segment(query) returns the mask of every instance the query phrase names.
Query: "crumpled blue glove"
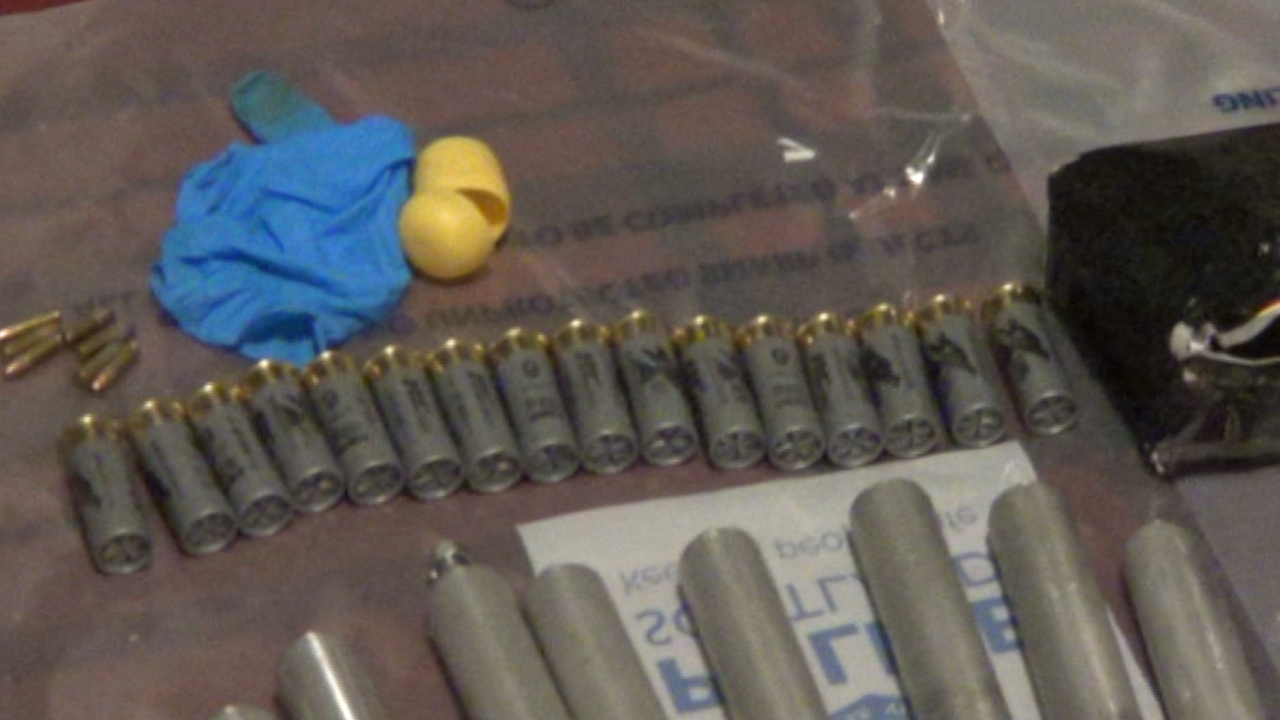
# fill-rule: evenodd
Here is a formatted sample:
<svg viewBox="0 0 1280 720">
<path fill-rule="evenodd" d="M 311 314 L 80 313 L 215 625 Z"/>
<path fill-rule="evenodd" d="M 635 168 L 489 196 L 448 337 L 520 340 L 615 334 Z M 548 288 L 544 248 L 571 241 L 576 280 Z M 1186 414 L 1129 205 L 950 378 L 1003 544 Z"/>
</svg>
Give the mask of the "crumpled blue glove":
<svg viewBox="0 0 1280 720">
<path fill-rule="evenodd" d="M 399 212 L 409 196 L 415 146 L 412 130 L 402 123 L 386 117 L 370 117 L 349 125 L 339 125 L 319 106 L 274 74 L 254 73 L 239 83 L 233 93 L 233 109 L 262 145 L 234 144 L 219 156 L 192 169 L 183 181 L 177 204 L 177 222 L 164 237 L 161 258 L 152 269 L 151 288 L 159 301 L 185 331 L 206 343 L 229 348 L 254 359 L 271 358 L 304 364 L 322 351 L 383 320 L 401 298 L 412 276 L 402 251 L 397 226 Z"/>
</svg>

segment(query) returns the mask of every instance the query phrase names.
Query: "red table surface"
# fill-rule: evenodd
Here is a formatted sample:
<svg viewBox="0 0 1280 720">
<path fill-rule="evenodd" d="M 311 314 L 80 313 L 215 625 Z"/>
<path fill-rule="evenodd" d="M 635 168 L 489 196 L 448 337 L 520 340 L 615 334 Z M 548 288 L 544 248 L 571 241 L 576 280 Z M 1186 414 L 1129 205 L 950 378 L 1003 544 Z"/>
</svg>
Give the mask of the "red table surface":
<svg viewBox="0 0 1280 720">
<path fill-rule="evenodd" d="M 638 468 L 616 477 L 579 476 L 553 487 L 528 483 L 494 496 L 465 492 L 435 503 L 402 498 L 376 508 L 343 507 L 300 519 L 277 538 L 240 542 L 213 557 L 186 558 L 158 531 L 155 566 L 135 577 L 105 578 L 92 572 L 79 537 L 53 440 L 81 412 L 121 416 L 151 396 L 187 396 L 208 379 L 239 377 L 248 360 L 198 344 L 165 320 L 146 286 L 184 171 L 246 137 L 227 111 L 226 91 L 243 73 L 267 67 L 291 78 L 345 120 L 379 112 L 403 119 L 427 138 L 450 132 L 483 136 L 503 158 L 515 200 L 512 229 L 487 271 L 469 282 L 445 287 L 417 280 L 392 319 L 348 346 L 363 358 L 389 342 L 430 350 L 452 335 L 491 340 L 513 324 L 548 332 L 575 316 L 609 322 L 645 306 L 673 324 L 705 311 L 739 323 L 762 311 L 802 317 L 825 308 L 854 313 L 882 300 L 913 303 L 941 291 L 976 299 L 1006 280 L 1036 277 L 1043 237 L 938 31 L 938 19 L 922 0 L 635 3 L 630 0 L 230 1 L 178 5 L 169 0 L 96 0 L 0 20 L 0 265 L 0 327 L 55 306 L 76 310 L 107 304 L 138 327 L 142 365 L 104 397 L 88 397 L 68 384 L 73 360 L 64 356 L 0 390 L 0 718 L 206 718 L 227 702 L 272 703 L 275 660 L 294 638 L 310 628 L 351 634 L 373 668 L 393 717 L 458 718 L 459 712 L 424 634 L 425 552 L 442 537 L 457 539 L 517 579 L 527 567 L 512 528 L 560 513 L 786 478 L 766 467 L 738 473 L 713 472 L 702 459 L 678 469 Z M 1124 629 L 1134 633 L 1119 571 L 1123 541 L 1152 515 L 1179 515 L 1177 493 L 1146 473 L 1124 429 L 1069 348 L 1064 350 L 1084 410 L 1078 429 L 1059 438 L 1027 440 L 1040 477 L 1065 491 L 1105 591 Z M 1 10 L 33 9 L 43 3 L 5 3 Z"/>
<path fill-rule="evenodd" d="M 5 0 L 0 2 L 0 14 L 8 14 L 33 11 L 71 3 L 78 0 Z"/>
</svg>

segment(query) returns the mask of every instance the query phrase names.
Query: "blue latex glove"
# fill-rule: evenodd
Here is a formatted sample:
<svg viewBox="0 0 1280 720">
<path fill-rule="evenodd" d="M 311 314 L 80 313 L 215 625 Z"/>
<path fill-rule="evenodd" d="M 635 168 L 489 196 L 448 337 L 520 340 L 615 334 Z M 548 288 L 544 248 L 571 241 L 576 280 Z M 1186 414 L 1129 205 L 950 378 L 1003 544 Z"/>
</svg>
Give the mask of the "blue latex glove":
<svg viewBox="0 0 1280 720">
<path fill-rule="evenodd" d="M 271 72 L 253 72 L 241 79 L 232 90 L 231 101 L 233 112 L 260 143 L 269 143 L 306 132 L 330 129 L 338 125 L 325 109 L 303 94 L 281 77 Z"/>
<path fill-rule="evenodd" d="M 397 225 L 399 212 L 408 197 L 416 144 L 411 129 L 390 118 L 371 117 L 349 125 L 336 125 L 322 109 L 275 76 L 255 73 L 236 86 L 233 105 L 240 119 L 265 144 L 234 144 L 215 159 L 194 168 L 183 181 L 177 204 L 177 222 L 164 238 L 161 258 L 150 275 L 153 293 L 183 329 L 204 342 L 229 348 L 254 359 L 269 357 L 302 364 L 329 347 L 384 319 L 402 296 L 412 275 L 400 247 Z"/>
</svg>

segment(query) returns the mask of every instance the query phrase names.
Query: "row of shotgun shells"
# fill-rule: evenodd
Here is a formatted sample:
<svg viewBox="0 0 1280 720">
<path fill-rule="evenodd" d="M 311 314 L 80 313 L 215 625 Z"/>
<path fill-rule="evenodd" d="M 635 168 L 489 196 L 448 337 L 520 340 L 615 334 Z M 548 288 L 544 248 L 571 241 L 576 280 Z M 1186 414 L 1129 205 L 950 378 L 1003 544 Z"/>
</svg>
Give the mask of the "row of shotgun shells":
<svg viewBox="0 0 1280 720">
<path fill-rule="evenodd" d="M 100 308 L 92 311 L 79 321 L 66 326 L 62 311 L 52 311 L 0 329 L 0 355 L 4 363 L 3 374 L 6 379 L 21 377 L 47 360 L 63 348 L 70 348 L 78 355 L 80 363 L 72 379 L 76 385 L 95 393 L 105 392 L 136 362 L 140 349 L 130 327 L 117 324 L 114 311 L 109 308 Z"/>
<path fill-rule="evenodd" d="M 912 314 L 882 304 L 850 322 L 825 312 L 799 327 L 773 316 L 759 316 L 736 329 L 703 315 L 671 334 L 647 311 L 634 311 L 612 329 L 577 319 L 550 336 L 515 327 L 489 346 L 452 339 L 430 354 L 389 346 L 362 364 L 338 350 L 325 352 L 303 369 L 265 359 L 234 384 L 209 383 L 186 401 L 150 399 L 120 423 L 88 415 L 66 431 L 61 443 L 89 547 L 99 570 L 122 574 L 147 565 L 151 546 L 136 496 L 135 452 L 152 495 L 184 552 L 204 555 L 226 547 L 238 533 L 258 537 L 276 534 L 298 512 L 321 512 L 346 497 L 358 505 L 377 505 L 405 491 L 422 500 L 444 497 L 464 485 L 483 493 L 501 492 L 526 477 L 536 482 L 557 483 L 584 469 L 595 474 L 619 473 L 641 460 L 659 467 L 687 462 L 702 449 L 711 465 L 721 469 L 748 468 L 766 459 L 781 470 L 803 470 L 825 459 L 836 467 L 857 467 L 881 456 L 916 457 L 940 448 L 948 435 L 957 447 L 983 447 L 1007 434 L 1000 394 L 980 369 L 971 314 L 963 301 L 942 295 Z M 1010 284 L 984 305 L 983 318 L 1029 430 L 1048 435 L 1075 422 L 1075 406 L 1045 331 L 1041 305 L 1033 291 Z"/>
</svg>

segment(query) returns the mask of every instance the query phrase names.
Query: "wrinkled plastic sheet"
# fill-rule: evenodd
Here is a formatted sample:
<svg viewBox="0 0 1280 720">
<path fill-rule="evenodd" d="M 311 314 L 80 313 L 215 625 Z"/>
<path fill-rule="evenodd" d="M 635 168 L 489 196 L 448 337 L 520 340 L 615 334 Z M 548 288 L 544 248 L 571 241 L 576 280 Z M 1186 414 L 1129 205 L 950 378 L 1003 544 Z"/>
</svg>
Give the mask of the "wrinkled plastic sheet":
<svg viewBox="0 0 1280 720">
<path fill-rule="evenodd" d="M 503 157 L 516 201 L 512 229 L 486 274 L 457 286 L 415 282 L 395 316 L 348 346 L 363 357 L 390 341 L 429 350 L 453 335 L 485 340 L 516 324 L 548 332 L 574 316 L 610 322 L 641 306 L 676 324 L 702 312 L 740 321 L 763 311 L 802 317 L 824 308 L 854 313 L 882 300 L 909 303 L 943 291 L 978 298 L 1003 280 L 1039 278 L 1044 241 L 1024 171 L 1014 171 L 946 43 L 960 16 L 986 27 L 981 8 L 963 5 L 942 14 L 922 3 L 896 0 L 669 1 L 458 0 L 260 4 L 236 0 L 192 5 L 97 0 L 0 20 L 0 293 L 0 325 L 56 307 L 72 312 L 106 304 L 136 326 L 144 354 L 139 368 L 103 397 L 89 397 L 69 385 L 73 362 L 65 356 L 0 389 L 0 715 L 7 718 L 204 718 L 229 702 L 272 703 L 275 664 L 286 645 L 308 628 L 348 634 L 369 662 L 393 717 L 460 716 L 424 635 L 425 551 L 443 537 L 456 539 L 518 580 L 529 569 L 512 527 L 570 511 L 780 479 L 774 470 L 714 473 L 701 461 L 675 469 L 638 468 L 614 477 L 579 476 L 553 487 L 526 484 L 494 497 L 465 493 L 427 504 L 403 498 L 375 509 L 346 506 L 303 519 L 270 540 L 244 541 L 213 557 L 187 558 L 161 536 L 153 568 L 138 576 L 108 579 L 93 572 L 79 538 L 53 444 L 58 433 L 84 411 L 120 416 L 153 396 L 186 396 L 208 379 L 239 377 L 248 361 L 197 344 L 164 320 L 145 287 L 183 172 L 243 136 L 226 107 L 230 85 L 251 69 L 273 69 L 294 81 L 345 120 L 380 112 L 412 123 L 424 141 L 447 132 L 480 135 Z M 1065 349 L 1083 409 L 1080 428 L 1065 436 L 1026 443 L 1040 477 L 1066 490 L 1121 626 L 1133 633 L 1118 572 L 1122 540 L 1148 517 L 1180 513 L 1180 499 L 1144 472 L 1123 428 Z"/>
<path fill-rule="evenodd" d="M 1280 6 L 1267 0 L 1245 0 L 1215 6 L 1192 0 L 1086 0 L 1066 6 L 1049 0 L 930 0 L 942 30 L 985 117 L 1039 220 L 1048 222 L 1047 182 L 1050 173 L 1088 151 L 1120 144 L 1166 139 L 1280 122 L 1280 49 L 1273 40 L 1280 29 Z M 1272 674 L 1280 656 L 1280 556 L 1275 551 L 1275 519 L 1280 511 L 1280 492 L 1274 467 L 1245 472 L 1201 474 L 1177 482 L 1177 505 L 1202 532 L 1215 555 L 1261 664 Z"/>
</svg>

